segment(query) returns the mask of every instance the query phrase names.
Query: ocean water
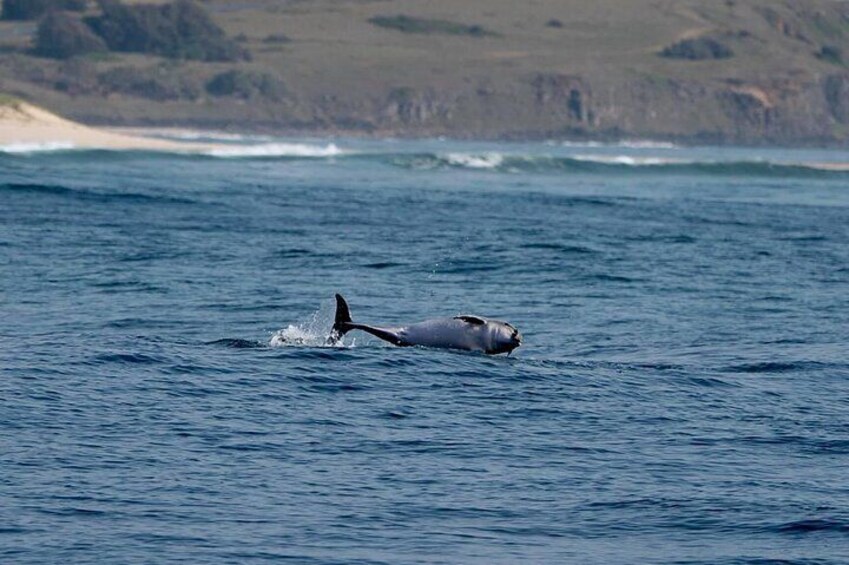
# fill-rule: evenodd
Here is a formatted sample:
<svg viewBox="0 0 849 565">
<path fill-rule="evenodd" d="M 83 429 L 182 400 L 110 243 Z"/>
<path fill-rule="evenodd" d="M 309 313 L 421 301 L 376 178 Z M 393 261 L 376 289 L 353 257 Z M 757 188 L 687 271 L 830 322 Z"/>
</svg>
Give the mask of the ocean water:
<svg viewBox="0 0 849 565">
<path fill-rule="evenodd" d="M 645 143 L 611 145 L 295 140 L 165 132 L 166 136 L 213 139 L 229 145 L 212 155 L 76 151 L 66 145 L 0 147 L 0 563 L 114 563 L 497 564 L 518 563 L 835 564 L 849 562 L 849 174 L 826 170 L 821 165 L 848 160 L 842 152 L 697 148 Z M 504 319 L 521 329 L 525 342 L 511 357 L 392 346 L 352 332 L 338 348 L 325 346 L 336 291 L 348 298 L 355 321 L 395 324 L 466 312 Z"/>
</svg>

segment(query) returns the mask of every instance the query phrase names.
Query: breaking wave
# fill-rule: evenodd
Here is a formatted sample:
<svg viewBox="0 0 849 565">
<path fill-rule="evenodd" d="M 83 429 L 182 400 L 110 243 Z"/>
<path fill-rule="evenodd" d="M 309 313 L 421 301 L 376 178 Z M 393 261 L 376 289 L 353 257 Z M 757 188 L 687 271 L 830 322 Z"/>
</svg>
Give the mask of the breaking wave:
<svg viewBox="0 0 849 565">
<path fill-rule="evenodd" d="M 574 155 L 573 159 L 577 161 L 603 164 L 608 165 L 646 166 L 685 165 L 692 164 L 697 164 L 697 161 L 664 157 L 623 155 Z"/>
<path fill-rule="evenodd" d="M 391 146 L 366 148 L 359 146 L 342 147 L 332 142 L 326 144 L 301 141 L 275 141 L 259 143 L 260 137 L 240 136 L 236 134 L 220 134 L 231 137 L 233 141 L 200 148 L 188 146 L 186 150 L 112 150 L 79 148 L 68 142 L 24 143 L 0 145 L 0 155 L 14 158 L 18 156 L 72 159 L 77 157 L 88 158 L 96 154 L 98 158 L 155 157 L 164 155 L 187 159 L 330 160 L 363 160 L 412 171 L 464 170 L 483 173 L 530 174 L 605 174 L 624 174 L 780 177 L 828 177 L 849 175 L 849 162 L 755 158 L 745 158 L 736 160 L 710 159 L 684 150 L 671 152 L 664 146 L 657 147 L 658 153 L 647 153 L 644 146 L 632 145 L 641 151 L 609 151 L 610 145 L 596 151 L 576 152 L 563 155 L 529 152 L 485 151 L 397 152 Z M 591 144 L 582 144 L 583 149 Z"/>
<path fill-rule="evenodd" d="M 563 141 L 557 142 L 550 142 L 549 145 L 558 145 L 564 147 L 587 148 L 597 148 L 614 147 L 632 149 L 676 149 L 681 147 L 671 142 L 635 139 L 633 140 L 623 140 L 611 143 L 607 142 L 588 141 L 582 142 Z"/>
<path fill-rule="evenodd" d="M 353 154 L 353 152 L 341 149 L 334 143 L 323 145 L 317 144 L 277 142 L 252 144 L 238 143 L 218 143 L 211 145 L 216 139 L 205 139 L 211 146 L 199 148 L 187 145 L 186 149 L 125 149 L 79 147 L 70 142 L 58 141 L 31 143 L 16 143 L 0 145 L 0 154 L 25 155 L 44 153 L 68 152 L 88 157 L 93 154 L 124 155 L 165 155 L 190 158 L 195 157 L 236 158 L 311 158 L 326 158 Z M 192 138 L 184 138 L 188 141 Z"/>
<path fill-rule="evenodd" d="M 600 173 L 604 174 L 627 173 L 707 175 L 746 176 L 825 176 L 849 174 L 849 163 L 830 163 L 757 160 L 739 161 L 705 160 L 660 156 L 616 154 L 584 154 L 564 156 L 514 155 L 490 152 L 482 153 L 455 153 L 440 153 L 411 154 L 387 156 L 393 165 L 413 170 L 461 169 L 484 170 L 508 173 L 578 173 L 587 174 Z"/>
<path fill-rule="evenodd" d="M 51 152 L 71 150 L 75 148 L 74 143 L 59 141 L 53 142 L 19 143 L 0 145 L 0 153 L 17 154 L 26 154 L 44 152 Z"/>
<path fill-rule="evenodd" d="M 450 153 L 445 156 L 445 159 L 449 165 L 474 169 L 493 169 L 501 166 L 504 160 L 504 156 L 498 153 L 492 152 L 476 155 L 477 154 L 454 153 Z"/>
<path fill-rule="evenodd" d="M 345 153 L 332 143 L 325 146 L 296 143 L 268 143 L 256 145 L 236 145 L 213 149 L 206 153 L 212 157 L 230 158 L 253 157 L 273 157 L 316 158 L 335 157 Z"/>
</svg>

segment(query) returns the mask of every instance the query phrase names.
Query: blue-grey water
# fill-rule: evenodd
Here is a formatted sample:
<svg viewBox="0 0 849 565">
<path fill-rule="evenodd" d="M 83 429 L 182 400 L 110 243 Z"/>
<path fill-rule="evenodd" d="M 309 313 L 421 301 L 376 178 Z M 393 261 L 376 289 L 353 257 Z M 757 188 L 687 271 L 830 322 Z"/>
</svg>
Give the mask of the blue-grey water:
<svg viewBox="0 0 849 565">
<path fill-rule="evenodd" d="M 235 140 L 232 153 L 213 156 L 7 149 L 0 163 L 0 563 L 115 563 L 496 564 L 517 563 L 837 564 L 849 560 L 849 175 L 799 164 L 847 160 L 840 152 L 620 146 L 404 142 Z M 355 320 L 390 325 L 465 312 L 508 320 L 524 333 L 524 345 L 509 357 L 392 346 L 352 332 L 341 347 L 324 347 L 336 291 L 347 296 Z"/>
</svg>

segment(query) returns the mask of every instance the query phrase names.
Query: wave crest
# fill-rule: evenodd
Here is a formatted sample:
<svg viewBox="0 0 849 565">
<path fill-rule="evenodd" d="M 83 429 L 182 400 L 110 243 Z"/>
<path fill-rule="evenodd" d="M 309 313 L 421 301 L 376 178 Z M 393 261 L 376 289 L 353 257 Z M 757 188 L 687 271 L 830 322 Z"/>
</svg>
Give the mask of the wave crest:
<svg viewBox="0 0 849 565">
<path fill-rule="evenodd" d="M 444 159 L 450 165 L 464 168 L 479 169 L 493 169 L 501 166 L 504 161 L 504 155 L 494 152 L 481 154 L 453 153 L 447 154 Z"/>
<path fill-rule="evenodd" d="M 72 142 L 58 141 L 50 142 L 13 143 L 5 145 L 0 145 L 0 153 L 17 154 L 24 154 L 44 152 L 66 151 L 74 149 L 75 145 Z"/>
<path fill-rule="evenodd" d="M 759 160 L 713 160 L 677 157 L 618 154 L 584 154 L 560 156 L 546 155 L 490 153 L 419 153 L 421 154 L 369 155 L 373 159 L 389 158 L 391 163 L 398 167 L 419 170 L 461 169 L 510 173 L 577 173 L 586 174 L 601 173 L 606 174 L 617 171 L 642 172 L 649 174 L 680 174 L 769 177 L 774 176 L 828 176 L 849 174 L 849 164 L 837 163 L 802 162 Z"/>
<path fill-rule="evenodd" d="M 79 147 L 69 142 L 19 143 L 0 145 L 0 154 L 44 154 L 46 159 L 53 152 L 68 152 L 88 158 L 95 154 L 102 159 L 109 155 L 159 156 L 166 154 L 185 159 L 275 159 L 288 160 L 357 159 L 371 161 L 409 170 L 463 170 L 481 173 L 526 174 L 580 174 L 585 175 L 618 173 L 657 175 L 672 174 L 749 177 L 841 177 L 849 175 L 849 162 L 837 162 L 833 155 L 826 156 L 823 161 L 783 158 L 774 159 L 742 156 L 738 160 L 706 158 L 702 155 L 683 152 L 672 154 L 634 154 L 625 150 L 606 153 L 602 150 L 559 154 L 538 153 L 534 150 L 492 151 L 399 152 L 386 147 L 376 149 L 372 147 L 341 148 L 334 143 L 323 144 L 318 142 L 280 139 L 265 143 L 255 143 L 262 139 L 254 136 L 251 143 L 223 143 L 213 146 L 188 146 L 178 149 L 98 149 Z M 64 154 L 62 158 L 74 158 Z"/>
<path fill-rule="evenodd" d="M 213 149 L 207 152 L 209 156 L 224 158 L 264 157 L 323 158 L 337 156 L 346 153 L 333 143 L 324 146 L 299 143 L 267 143 L 257 145 L 237 146 Z"/>
</svg>

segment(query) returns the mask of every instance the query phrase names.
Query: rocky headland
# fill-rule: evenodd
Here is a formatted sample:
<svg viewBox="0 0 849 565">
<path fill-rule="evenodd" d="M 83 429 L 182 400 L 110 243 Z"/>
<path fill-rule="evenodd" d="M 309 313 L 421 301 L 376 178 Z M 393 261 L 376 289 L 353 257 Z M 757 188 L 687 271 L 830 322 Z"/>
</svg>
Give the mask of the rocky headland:
<svg viewBox="0 0 849 565">
<path fill-rule="evenodd" d="M 285 133 L 512 139 L 658 139 L 689 143 L 844 145 L 849 142 L 849 3 L 832 0 L 632 0 L 492 2 L 365 0 L 341 3 L 330 0 L 157 2 L 59 0 L 62 10 L 22 17 L 4 12 L 0 27 L 0 89 L 92 125 L 183 126 Z M 173 25 L 174 33 L 159 36 L 140 28 L 120 28 L 134 20 L 133 9 L 145 9 L 161 30 Z M 137 43 L 125 39 L 149 32 Z"/>
</svg>

